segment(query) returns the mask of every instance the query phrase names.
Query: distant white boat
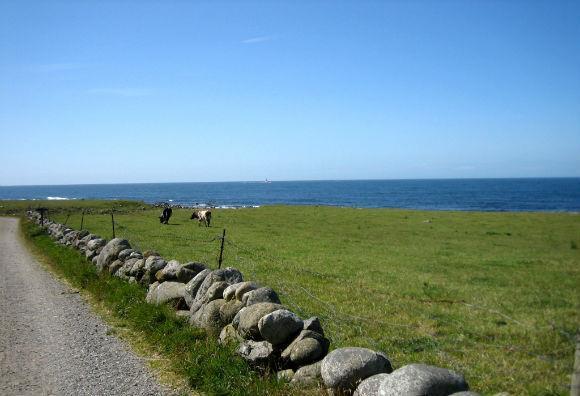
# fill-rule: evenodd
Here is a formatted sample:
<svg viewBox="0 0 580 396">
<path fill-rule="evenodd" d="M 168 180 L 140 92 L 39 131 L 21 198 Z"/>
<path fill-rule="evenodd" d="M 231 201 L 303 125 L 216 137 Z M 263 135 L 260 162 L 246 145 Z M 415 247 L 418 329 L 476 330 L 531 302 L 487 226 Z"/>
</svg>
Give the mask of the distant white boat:
<svg viewBox="0 0 580 396">
<path fill-rule="evenodd" d="M 267 177 L 264 182 L 265 183 L 271 183 L 270 179 L 269 181 Z"/>
</svg>

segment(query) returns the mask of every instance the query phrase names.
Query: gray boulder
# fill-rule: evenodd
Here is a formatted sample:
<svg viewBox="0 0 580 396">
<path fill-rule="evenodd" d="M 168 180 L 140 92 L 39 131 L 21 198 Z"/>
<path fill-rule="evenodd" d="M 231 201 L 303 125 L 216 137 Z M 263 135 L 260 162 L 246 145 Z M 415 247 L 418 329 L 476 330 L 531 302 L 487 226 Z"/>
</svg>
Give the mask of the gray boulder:
<svg viewBox="0 0 580 396">
<path fill-rule="evenodd" d="M 239 344 L 243 342 L 243 338 L 239 335 L 234 327 L 230 324 L 227 324 L 221 331 L 219 337 L 219 341 L 222 345 L 231 344 L 235 344 L 233 343 Z"/>
<path fill-rule="evenodd" d="M 177 279 L 177 274 L 181 267 L 180 263 L 176 260 L 170 260 L 164 267 L 156 272 L 155 275 L 156 280 L 160 282 L 173 281 Z"/>
<path fill-rule="evenodd" d="M 182 267 L 189 270 L 194 272 L 194 276 L 198 274 L 200 272 L 206 269 L 207 269 L 206 265 L 202 263 L 196 262 L 189 262 L 184 264 L 183 263 Z"/>
<path fill-rule="evenodd" d="M 127 274 L 129 277 L 133 277 L 137 279 L 137 280 L 141 278 L 142 277 L 144 273 L 144 269 L 145 261 L 144 259 L 138 259 L 133 265 L 130 270 Z"/>
<path fill-rule="evenodd" d="M 294 366 L 302 366 L 317 361 L 327 354 L 330 343 L 328 339 L 327 339 L 319 333 L 311 330 L 302 330 L 298 336 L 284 349 L 281 355 L 282 361 L 289 362 Z"/>
<path fill-rule="evenodd" d="M 224 298 L 227 302 L 235 298 L 235 293 L 238 288 L 246 282 L 239 282 L 228 286 L 224 291 Z"/>
<path fill-rule="evenodd" d="M 381 383 L 384 379 L 390 375 L 386 373 L 381 373 L 372 376 L 362 381 L 356 389 L 352 396 L 375 396 L 379 395 L 379 391 Z"/>
<path fill-rule="evenodd" d="M 98 238 L 99 237 L 93 234 L 89 234 L 77 240 L 74 244 L 77 248 L 81 249 L 81 251 L 88 249 L 87 245 L 89 241 L 93 240 Z M 63 232 L 65 235 L 69 233 L 69 229 L 65 229 Z M 64 241 L 64 236 L 63 239 Z"/>
<path fill-rule="evenodd" d="M 250 281 L 248 282 L 242 282 L 236 290 L 235 293 L 235 298 L 240 301 L 242 301 L 243 297 L 247 292 L 260 288 L 260 286 L 256 283 Z"/>
<path fill-rule="evenodd" d="M 182 283 L 187 283 L 192 279 L 195 277 L 196 273 L 192 270 L 185 268 L 181 267 L 178 271 L 176 275 L 177 282 L 178 281 Z"/>
<path fill-rule="evenodd" d="M 340 348 L 335 350 L 330 353 L 322 360 L 321 371 L 321 376 L 326 387 L 339 391 L 352 391 L 365 379 L 371 376 L 381 373 L 388 373 L 392 372 L 392 367 L 390 362 L 384 354 L 376 352 L 366 348 L 353 348 Z"/>
<path fill-rule="evenodd" d="M 231 323 L 233 325 L 235 329 L 238 329 L 240 321 L 240 318 L 244 310 L 245 312 L 246 308 L 247 307 L 242 307 L 234 317 Z"/>
<path fill-rule="evenodd" d="M 156 292 L 156 299 L 155 304 L 158 305 L 170 303 L 178 308 L 183 306 L 182 302 L 184 298 L 185 292 L 185 285 L 181 283 L 177 282 L 163 282 L 157 287 Z"/>
<path fill-rule="evenodd" d="M 187 283 L 185 288 L 186 292 L 186 301 L 189 306 L 191 306 L 199 289 L 207 276 L 212 272 L 210 269 L 205 269 L 200 272 L 192 279 Z"/>
<path fill-rule="evenodd" d="M 189 306 L 190 314 L 193 316 L 197 312 L 203 308 L 204 304 L 205 303 L 200 300 L 194 300 L 190 307 Z"/>
<path fill-rule="evenodd" d="M 210 274 L 206 276 L 198 290 L 196 296 L 197 299 L 201 299 L 204 297 L 211 285 L 217 282 L 226 282 L 228 285 L 240 282 L 242 281 L 242 275 L 237 269 L 230 267 L 226 267 L 228 268 L 214 270 Z"/>
<path fill-rule="evenodd" d="M 100 238 L 95 238 L 97 239 L 92 239 L 86 242 L 86 248 L 90 250 L 96 251 L 99 247 L 102 247 L 106 245 L 106 241 L 105 240 Z"/>
<path fill-rule="evenodd" d="M 380 382 L 378 395 L 385 396 L 412 396 L 416 395 L 445 396 L 458 392 L 464 391 L 468 391 L 469 387 L 463 376 L 452 371 L 438 367 L 421 364 L 412 364 L 402 367 L 394 371 Z"/>
<path fill-rule="evenodd" d="M 320 359 L 325 355 L 328 350 L 329 343 L 325 340 L 323 341 L 313 338 L 305 338 L 294 344 L 294 345 L 290 353 L 290 360 L 294 366 L 300 366 L 311 363 Z"/>
<path fill-rule="evenodd" d="M 248 292 L 243 295 L 242 300 L 245 306 L 250 306 L 259 303 L 269 303 L 282 304 L 278 296 L 274 290 L 268 287 L 262 287 Z"/>
<path fill-rule="evenodd" d="M 237 314 L 243 307 L 243 303 L 234 299 L 226 302 L 220 309 L 220 315 L 223 323 L 231 323 Z"/>
<path fill-rule="evenodd" d="M 94 257 L 98 256 L 97 252 L 92 250 L 86 250 L 85 252 L 85 256 L 88 260 L 92 260 Z"/>
<path fill-rule="evenodd" d="M 97 262 L 96 266 L 98 272 L 100 272 L 107 268 L 112 262 L 116 260 L 119 253 L 123 250 L 132 248 L 127 240 L 119 238 L 115 238 L 107 243 L 103 248 L 97 258 Z"/>
<path fill-rule="evenodd" d="M 122 251 L 121 251 L 118 256 L 118 259 L 122 261 L 124 261 L 135 251 L 132 249 L 126 249 Z"/>
<path fill-rule="evenodd" d="M 194 327 L 202 328 L 202 324 L 201 321 L 205 305 L 201 304 L 194 310 L 190 309 L 190 318 L 189 323 Z"/>
<path fill-rule="evenodd" d="M 309 330 L 314 331 L 324 336 L 324 332 L 321 325 L 318 317 L 312 317 L 304 321 L 304 325 L 303 329 L 305 330 Z"/>
<path fill-rule="evenodd" d="M 293 386 L 301 388 L 307 388 L 318 387 L 322 381 L 321 376 L 321 361 L 305 366 L 298 369 L 295 373 L 290 383 Z"/>
<path fill-rule="evenodd" d="M 214 334 L 219 334 L 224 325 L 221 320 L 220 314 L 220 310 L 221 306 L 226 302 L 222 299 L 216 299 L 218 300 L 213 300 L 204 305 L 202 311 L 201 315 L 199 315 L 198 322 L 199 327 L 203 328 L 207 331 Z"/>
<path fill-rule="evenodd" d="M 120 260 L 115 260 L 110 264 L 108 269 L 109 273 L 113 275 L 123 266 L 123 262 Z"/>
<path fill-rule="evenodd" d="M 146 272 L 149 272 L 154 274 L 158 271 L 164 268 L 167 264 L 167 262 L 162 258 L 158 256 L 149 256 L 145 261 L 145 263 L 144 268 Z"/>
<path fill-rule="evenodd" d="M 149 256 L 145 261 L 144 269 L 144 273 L 140 280 L 140 283 L 147 286 L 151 283 L 155 282 L 156 280 L 155 276 L 157 272 L 164 268 L 168 264 L 165 260 L 160 257 L 156 256 Z"/>
<path fill-rule="evenodd" d="M 150 284 L 148 288 L 148 292 L 146 296 L 146 302 L 150 304 L 156 304 L 157 302 L 157 289 L 159 285 L 159 282 L 155 282 L 151 284 Z"/>
<path fill-rule="evenodd" d="M 123 279 L 128 279 L 128 274 L 132 268 L 135 263 L 138 259 L 134 258 L 129 258 L 129 260 L 128 258 L 114 275 Z"/>
<path fill-rule="evenodd" d="M 275 360 L 275 354 L 273 346 L 266 341 L 259 341 L 245 340 L 240 345 L 236 351 L 239 355 L 251 365 L 264 366 L 272 364 Z"/>
<path fill-rule="evenodd" d="M 237 330 L 244 339 L 250 339 L 259 340 L 261 337 L 258 326 L 259 321 L 263 316 L 280 309 L 284 309 L 284 307 L 278 304 L 268 303 L 258 303 L 249 307 L 245 307 L 237 314 L 232 323 L 235 327 L 237 326 Z"/>
<path fill-rule="evenodd" d="M 130 255 L 129 257 L 131 258 L 142 259 L 143 257 L 142 253 L 138 251 L 133 251 Z"/>
<path fill-rule="evenodd" d="M 284 309 L 280 309 L 263 316 L 258 323 L 258 328 L 263 339 L 274 345 L 279 345 L 285 343 L 298 334 L 303 329 L 303 321 L 294 313 Z"/>
<path fill-rule="evenodd" d="M 203 299 L 205 303 L 206 302 L 212 301 L 218 299 L 222 299 L 224 290 L 228 287 L 228 283 L 224 281 L 222 281 L 220 282 L 213 283 L 207 291 Z"/>
</svg>

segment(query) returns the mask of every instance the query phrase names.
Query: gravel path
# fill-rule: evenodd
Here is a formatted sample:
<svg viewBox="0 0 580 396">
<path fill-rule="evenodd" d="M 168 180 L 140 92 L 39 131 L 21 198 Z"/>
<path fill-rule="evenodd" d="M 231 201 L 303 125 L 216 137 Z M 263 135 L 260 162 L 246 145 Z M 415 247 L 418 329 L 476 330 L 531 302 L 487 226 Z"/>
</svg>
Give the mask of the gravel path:
<svg viewBox="0 0 580 396">
<path fill-rule="evenodd" d="M 157 383 L 142 361 L 120 340 L 107 334 L 107 325 L 90 311 L 79 295 L 47 273 L 23 246 L 18 229 L 18 219 L 0 217 L 0 395 L 158 395 L 169 393 Z"/>
</svg>

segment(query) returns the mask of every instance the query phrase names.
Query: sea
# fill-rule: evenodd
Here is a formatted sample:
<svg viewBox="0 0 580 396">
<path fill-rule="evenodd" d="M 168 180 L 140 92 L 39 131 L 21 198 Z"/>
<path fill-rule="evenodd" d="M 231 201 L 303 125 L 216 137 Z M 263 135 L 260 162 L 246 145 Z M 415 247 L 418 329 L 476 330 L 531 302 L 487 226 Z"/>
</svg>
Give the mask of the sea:
<svg viewBox="0 0 580 396">
<path fill-rule="evenodd" d="M 204 206 L 226 208 L 258 207 L 265 205 L 319 205 L 364 208 L 399 208 L 429 210 L 482 211 L 527 211 L 580 212 L 580 178 L 532 178 L 504 179 L 376 180 L 308 181 L 207 182 L 120 184 L 18 186 L 0 186 L 0 200 L 79 200 L 86 199 L 115 200 L 139 200 L 151 204 L 165 202 L 175 205 L 194 207 Z"/>
</svg>

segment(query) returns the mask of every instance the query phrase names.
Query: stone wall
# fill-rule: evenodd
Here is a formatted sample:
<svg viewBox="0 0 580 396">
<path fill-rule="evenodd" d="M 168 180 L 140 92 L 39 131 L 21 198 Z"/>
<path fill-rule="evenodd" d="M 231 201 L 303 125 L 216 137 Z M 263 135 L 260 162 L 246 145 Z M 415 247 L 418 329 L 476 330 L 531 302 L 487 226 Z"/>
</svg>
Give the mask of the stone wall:
<svg viewBox="0 0 580 396">
<path fill-rule="evenodd" d="M 462 375 L 446 369 L 422 364 L 410 364 L 394 370 L 390 359 L 383 352 L 357 347 L 335 349 L 329 353 L 330 344 L 317 317 L 303 319 L 285 307 L 274 290 L 253 281 L 244 280 L 243 274 L 233 267 L 212 270 L 202 263 L 195 262 L 181 263 L 175 260 L 167 261 L 154 251 L 140 252 L 131 248 L 129 241 L 118 238 L 108 241 L 85 230 L 79 231 L 45 219 L 44 226 L 49 234 L 57 243 L 77 249 L 101 272 L 106 271 L 112 275 L 133 283 L 138 283 L 148 288 L 147 301 L 152 304 L 169 304 L 193 326 L 205 329 L 210 335 L 218 338 L 220 343 L 234 343 L 238 354 L 256 369 L 276 371 L 279 379 L 287 381 L 293 386 L 305 388 L 322 387 L 330 394 L 381 395 L 474 395 Z M 40 214 L 30 210 L 26 215 L 40 225 Z"/>
</svg>

